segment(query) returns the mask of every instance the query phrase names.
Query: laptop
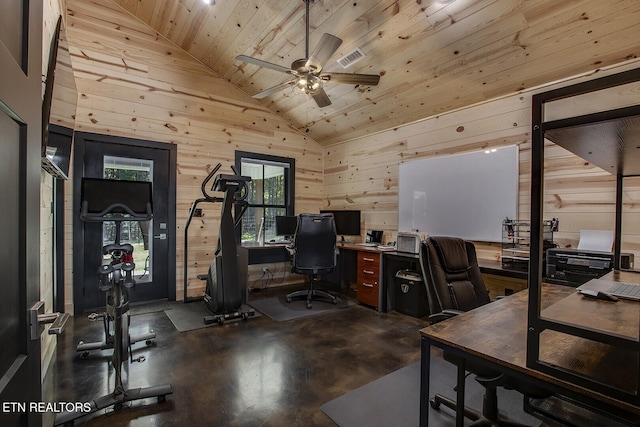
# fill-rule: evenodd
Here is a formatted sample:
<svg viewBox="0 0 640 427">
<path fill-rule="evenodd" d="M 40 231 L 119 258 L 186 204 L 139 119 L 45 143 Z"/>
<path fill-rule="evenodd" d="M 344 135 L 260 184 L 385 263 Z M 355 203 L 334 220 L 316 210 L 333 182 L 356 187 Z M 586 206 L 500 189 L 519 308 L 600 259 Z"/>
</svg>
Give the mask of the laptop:
<svg viewBox="0 0 640 427">
<path fill-rule="evenodd" d="M 579 291 L 589 291 L 602 292 L 606 294 L 615 296 L 619 298 L 627 299 L 636 301 L 640 301 L 640 284 L 632 283 L 620 282 L 602 279 L 593 279 L 576 288 Z"/>
</svg>

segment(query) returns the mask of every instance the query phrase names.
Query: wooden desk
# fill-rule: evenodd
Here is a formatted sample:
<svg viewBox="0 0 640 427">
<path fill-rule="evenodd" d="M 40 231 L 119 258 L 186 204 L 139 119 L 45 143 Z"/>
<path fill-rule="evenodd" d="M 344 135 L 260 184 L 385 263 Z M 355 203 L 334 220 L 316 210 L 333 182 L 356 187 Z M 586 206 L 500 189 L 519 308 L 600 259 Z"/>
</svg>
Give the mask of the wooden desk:
<svg viewBox="0 0 640 427">
<path fill-rule="evenodd" d="M 367 287 L 363 289 L 367 295 L 362 302 L 375 308 L 381 312 L 386 312 L 395 307 L 395 295 L 393 287 L 397 270 L 407 269 L 421 272 L 420 262 L 418 254 L 385 250 L 349 243 L 339 243 L 338 247 L 343 255 L 340 261 L 340 266 L 337 270 L 340 277 L 332 281 L 341 283 L 341 287 L 348 287 L 348 282 L 355 282 L 356 286 L 360 286 L 363 275 L 358 273 L 360 269 L 354 267 L 358 262 L 358 257 L 369 255 L 374 258 L 375 269 L 370 269 L 377 277 L 377 283 L 373 284 L 374 288 Z M 491 295 L 494 299 L 498 295 L 505 295 L 505 290 L 516 292 L 526 288 L 527 278 L 527 272 L 508 270 L 503 269 L 499 261 L 478 259 L 479 266 Z M 359 254 L 354 258 L 346 256 L 345 251 Z M 377 294 L 377 299 L 372 299 L 372 294 Z"/>
<path fill-rule="evenodd" d="M 501 261 L 478 258 L 478 264 L 482 273 L 484 282 L 487 289 L 492 300 L 500 296 L 509 295 L 520 291 L 527 288 L 528 272 L 526 271 L 503 269 Z"/>
<path fill-rule="evenodd" d="M 597 300 L 586 298 L 576 291 L 559 304 L 554 304 L 541 311 L 541 317 L 585 328 L 601 331 L 610 334 L 638 340 L 640 332 L 640 303 L 621 300 L 615 303 L 603 303 Z M 637 282 L 640 277 L 638 273 L 619 271 L 614 271 L 605 275 L 602 279 L 629 282 Z"/>
<path fill-rule="evenodd" d="M 478 259 L 478 263 L 486 286 L 492 298 L 518 292 L 527 287 L 527 272 L 503 269 L 501 262 L 494 260 Z M 381 295 L 387 295 L 386 301 L 381 301 L 382 312 L 384 312 L 395 307 L 395 294 L 392 287 L 395 280 L 395 275 L 398 270 L 407 269 L 421 272 L 419 254 L 408 253 L 393 251 L 385 251 L 382 256 L 381 269 Z"/>
<path fill-rule="evenodd" d="M 430 350 L 432 345 L 456 354 L 461 357 L 496 369 L 508 371 L 509 375 L 527 380 L 598 408 L 623 414 L 630 418 L 635 417 L 636 422 L 640 423 L 640 407 L 610 397 L 556 378 L 526 366 L 528 289 L 421 330 L 421 364 L 420 427 L 428 426 Z M 576 337 L 565 335 L 561 337 L 552 337 L 541 349 L 542 356 L 561 364 L 581 365 L 584 371 L 609 381 L 626 381 L 618 377 L 620 373 L 599 364 L 604 360 L 590 346 L 589 351 L 582 351 L 584 343 Z M 637 315 L 640 307 L 637 302 L 619 301 L 615 303 L 590 300 L 576 294 L 576 290 L 567 286 L 542 284 L 542 309 L 547 313 L 566 310 L 567 304 L 587 303 L 587 310 L 610 311 L 611 307 L 615 307 L 613 313 L 624 312 L 623 317 Z M 464 396 L 464 387 L 458 387 L 458 396 Z M 457 425 L 462 426 L 463 417 L 457 416 Z M 459 412 L 465 403 L 459 399 Z"/>
<path fill-rule="evenodd" d="M 386 312 L 387 308 L 387 290 L 385 284 L 382 262 L 382 255 L 385 251 L 373 247 L 361 245 L 345 243 L 339 243 L 338 247 L 343 255 L 345 251 L 351 251 L 356 253 L 356 263 L 357 265 L 354 276 L 343 264 L 341 274 L 345 274 L 349 277 L 355 276 L 356 282 L 357 301 L 374 308 L 381 312 Z"/>
<path fill-rule="evenodd" d="M 239 249 L 245 250 L 247 253 L 247 264 L 250 265 L 275 263 L 276 262 L 290 262 L 291 256 L 286 248 L 286 244 L 266 244 L 258 242 L 243 242 Z"/>
</svg>

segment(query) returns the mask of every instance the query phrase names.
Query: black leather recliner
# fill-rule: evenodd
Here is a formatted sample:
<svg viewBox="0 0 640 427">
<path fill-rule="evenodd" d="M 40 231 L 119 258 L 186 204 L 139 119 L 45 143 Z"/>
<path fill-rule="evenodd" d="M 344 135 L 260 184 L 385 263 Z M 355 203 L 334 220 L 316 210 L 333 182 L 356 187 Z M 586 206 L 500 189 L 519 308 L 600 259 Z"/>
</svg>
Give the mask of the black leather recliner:
<svg viewBox="0 0 640 427">
<path fill-rule="evenodd" d="M 420 252 L 420 261 L 430 307 L 430 322 L 435 323 L 491 302 L 477 262 L 475 247 L 471 242 L 454 237 L 431 236 L 421 243 Z M 498 417 L 497 387 L 513 389 L 529 397 L 538 398 L 548 398 L 552 393 L 533 385 L 520 381 L 516 381 L 498 370 L 466 360 L 465 367 L 467 371 L 476 375 L 476 379 L 485 389 L 482 412 L 469 408 L 465 408 L 465 417 L 475 421 L 472 425 L 503 426 L 519 426 L 520 424 Z M 442 404 L 455 411 L 457 402 L 437 393 L 429 402 L 435 410 Z M 459 356 L 444 352 L 443 359 L 460 366 L 462 361 Z"/>
<path fill-rule="evenodd" d="M 430 313 L 429 320 L 434 323 L 455 315 L 478 307 L 490 302 L 490 298 L 485 286 L 477 261 L 475 247 L 471 242 L 453 237 L 430 237 L 421 244 L 420 259 L 422 270 L 425 275 L 424 279 L 429 303 Z"/>
</svg>

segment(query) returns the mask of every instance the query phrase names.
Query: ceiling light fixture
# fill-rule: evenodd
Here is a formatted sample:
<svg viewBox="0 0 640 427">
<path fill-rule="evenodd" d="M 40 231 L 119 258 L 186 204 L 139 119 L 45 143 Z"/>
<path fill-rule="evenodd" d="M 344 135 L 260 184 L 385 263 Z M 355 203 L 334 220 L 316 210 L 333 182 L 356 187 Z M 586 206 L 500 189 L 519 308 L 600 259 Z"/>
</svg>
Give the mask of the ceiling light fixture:
<svg viewBox="0 0 640 427">
<path fill-rule="evenodd" d="M 293 85 L 293 88 L 296 93 L 311 95 L 318 93 L 322 90 L 322 79 L 318 76 L 309 73 L 301 76 L 300 75 Z"/>
<path fill-rule="evenodd" d="M 216 0 L 203 0 L 204 3 L 208 5 L 214 5 L 216 4 Z"/>
<path fill-rule="evenodd" d="M 293 61 L 290 68 L 245 55 L 238 55 L 235 59 L 251 64 L 267 68 L 291 75 L 289 80 L 272 87 L 265 89 L 252 97 L 256 99 L 262 99 L 283 89 L 293 87 L 294 93 L 311 94 L 318 107 L 322 108 L 331 105 L 331 101 L 323 88 L 323 83 L 327 82 L 343 84 L 376 86 L 380 79 L 380 75 L 323 72 L 324 65 L 338 49 L 342 43 L 341 39 L 328 33 L 324 33 L 313 52 L 309 53 L 309 6 L 315 0 L 303 0 L 306 6 L 305 21 L 305 58 Z"/>
</svg>

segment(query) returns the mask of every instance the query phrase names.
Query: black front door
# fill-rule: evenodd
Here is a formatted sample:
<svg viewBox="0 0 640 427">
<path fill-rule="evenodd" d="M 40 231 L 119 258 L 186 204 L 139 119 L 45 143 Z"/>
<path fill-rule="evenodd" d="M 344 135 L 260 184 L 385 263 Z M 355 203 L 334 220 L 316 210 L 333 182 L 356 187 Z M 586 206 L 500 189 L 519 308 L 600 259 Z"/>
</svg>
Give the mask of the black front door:
<svg viewBox="0 0 640 427">
<path fill-rule="evenodd" d="M 39 300 L 40 182 L 41 133 L 41 108 L 42 2 L 13 0 L 0 1 L 0 191 L 2 201 L 2 218 L 0 222 L 0 272 L 0 341 L 2 348 L 0 352 L 0 426 L 35 426 L 41 424 L 41 414 L 30 407 L 31 402 L 36 404 L 42 400 L 40 376 L 40 336 L 31 337 L 27 310 Z"/>
<path fill-rule="evenodd" d="M 175 299 L 175 160 L 175 146 L 136 140 L 81 133 L 75 136 L 75 159 L 82 159 L 84 177 L 137 181 L 150 181 L 153 185 L 153 220 L 144 222 L 125 221 L 121 223 L 120 243 L 131 243 L 134 247 L 133 257 L 136 268 L 133 274 L 137 285 L 128 293 L 131 303 L 162 299 Z M 78 221 L 81 236 L 82 254 L 75 251 L 74 257 L 82 256 L 82 274 L 74 274 L 74 311 L 78 313 L 101 308 L 105 306 L 104 293 L 98 290 L 97 268 L 108 261 L 101 252 L 102 245 L 115 242 L 115 222 L 98 223 Z M 81 181 L 75 179 L 76 186 Z"/>
</svg>

